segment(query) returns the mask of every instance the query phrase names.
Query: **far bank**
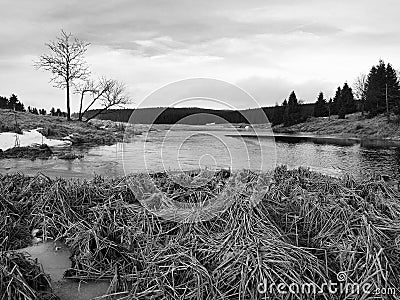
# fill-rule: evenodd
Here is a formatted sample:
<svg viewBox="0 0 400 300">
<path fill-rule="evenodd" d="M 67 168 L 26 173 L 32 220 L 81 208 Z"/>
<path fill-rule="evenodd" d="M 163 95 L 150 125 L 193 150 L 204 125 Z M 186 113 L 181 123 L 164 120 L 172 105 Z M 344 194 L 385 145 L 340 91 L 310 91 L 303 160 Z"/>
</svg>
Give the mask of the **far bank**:
<svg viewBox="0 0 400 300">
<path fill-rule="evenodd" d="M 317 118 L 313 117 L 304 122 L 290 126 L 285 127 L 281 125 L 274 126 L 273 129 L 274 133 L 297 134 L 308 134 L 324 136 L 329 136 L 349 138 L 368 139 L 381 139 L 400 140 L 400 125 L 392 115 L 390 123 L 387 121 L 387 117 L 385 115 L 381 115 L 371 118 L 364 116 L 359 112 L 353 114 L 347 115 L 345 119 L 340 119 L 336 116 L 326 117 L 321 117 Z"/>
</svg>

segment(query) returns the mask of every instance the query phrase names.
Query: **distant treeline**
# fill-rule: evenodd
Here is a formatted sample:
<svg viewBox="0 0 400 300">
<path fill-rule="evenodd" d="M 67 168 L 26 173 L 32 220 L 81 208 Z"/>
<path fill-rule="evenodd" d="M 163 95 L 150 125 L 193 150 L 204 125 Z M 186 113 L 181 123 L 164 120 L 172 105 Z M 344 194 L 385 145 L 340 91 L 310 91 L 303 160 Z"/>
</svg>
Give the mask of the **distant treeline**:
<svg viewBox="0 0 400 300">
<path fill-rule="evenodd" d="M 354 91 L 346 83 L 341 87 L 337 88 L 334 98 L 327 101 L 324 97 L 322 91 L 319 95 L 315 104 L 314 116 L 319 117 L 328 116 L 336 114 L 340 118 L 345 118 L 345 115 L 351 113 L 358 111 L 362 111 L 362 114 L 367 113 L 369 117 L 373 117 L 379 114 L 385 113 L 390 121 L 390 114 L 397 114 L 397 120 L 400 115 L 400 85 L 398 75 L 390 63 L 386 64 L 382 59 L 379 63 L 371 68 L 368 75 L 362 74 L 357 78 L 353 85 Z"/>
<path fill-rule="evenodd" d="M 146 108 L 138 109 L 131 122 L 145 124 L 172 124 L 181 123 L 185 124 L 230 123 L 265 123 L 265 114 L 272 125 L 282 124 L 288 126 L 306 121 L 310 117 L 330 117 L 336 115 L 343 120 L 349 114 L 360 111 L 368 117 L 372 117 L 385 112 L 390 122 L 390 115 L 397 114 L 397 120 L 400 120 L 400 85 L 398 75 L 390 63 L 386 64 L 381 59 L 378 64 L 372 67 L 368 75 L 361 74 L 350 88 L 347 82 L 337 88 L 335 96 L 327 101 L 322 91 L 317 95 L 315 103 L 304 103 L 298 99 L 294 91 L 281 104 L 277 104 L 273 107 L 265 107 L 257 109 L 237 110 L 218 110 L 198 108 Z M 134 109 L 106 109 L 108 110 L 88 110 L 84 115 L 85 119 L 96 118 L 124 122 L 129 122 Z M 7 108 L 25 112 L 24 104 L 13 93 L 10 98 L 0 97 L 0 108 Z M 49 114 L 53 116 L 68 116 L 59 109 L 52 108 Z M 28 111 L 34 114 L 47 114 L 46 110 L 28 107 Z"/>
<path fill-rule="evenodd" d="M 0 109 L 12 109 L 18 111 L 25 111 L 24 104 L 18 100 L 17 96 L 14 94 L 13 94 L 8 98 L 1 96 L 0 97 Z"/>
<path fill-rule="evenodd" d="M 138 124 L 174 124 L 178 123 L 196 125 L 201 125 L 209 123 L 214 123 L 218 124 L 227 123 L 249 123 L 256 124 L 265 122 L 260 109 L 234 110 L 218 110 L 198 108 L 165 108 L 159 107 L 157 108 L 142 108 L 137 110 L 132 121 Z M 122 122 L 128 122 L 135 109 L 113 109 L 104 112 L 96 117 L 100 119 Z M 281 106 L 263 107 L 262 110 L 272 124 L 283 124 L 285 107 Z M 300 119 L 304 120 L 313 115 L 314 111 L 314 104 L 301 104 L 298 113 Z M 92 110 L 87 112 L 88 117 L 98 112 L 96 110 Z"/>
<path fill-rule="evenodd" d="M 379 113 L 394 113 L 400 115 L 400 88 L 397 76 L 390 64 L 386 65 L 381 60 L 378 65 L 371 68 L 370 75 L 364 76 L 362 82 L 355 86 L 357 92 L 355 96 L 351 87 L 346 83 L 338 87 L 334 97 L 327 101 L 321 91 L 315 103 L 304 103 L 298 100 L 294 90 L 290 93 L 289 97 L 283 101 L 281 105 L 277 104 L 273 107 L 264 107 L 260 109 L 234 110 L 217 110 L 197 108 L 147 108 L 139 109 L 131 121 L 130 118 L 135 109 L 118 109 L 108 110 L 99 114 L 96 118 L 124 122 L 147 124 L 172 124 L 181 123 L 185 124 L 230 123 L 265 123 L 265 118 L 259 111 L 263 111 L 272 125 L 280 125 L 289 126 L 306 121 L 310 117 L 330 117 L 336 115 L 343 120 L 349 114 L 359 111 L 368 112 L 368 116 L 372 117 Z M 90 117 L 98 113 L 98 109 L 86 112 L 85 117 Z"/>
<path fill-rule="evenodd" d="M 25 110 L 25 105 L 21 102 L 15 94 L 12 94 L 9 98 L 2 96 L 0 96 L 0 109 L 9 109 L 17 111 L 26 112 L 26 111 L 33 114 L 40 115 L 47 115 L 47 111 L 44 109 L 38 109 L 34 107 L 29 106 Z M 50 111 L 48 115 L 55 116 L 59 116 L 66 117 L 67 113 L 60 110 L 62 109 L 59 108 L 55 109 L 54 106 Z"/>
</svg>

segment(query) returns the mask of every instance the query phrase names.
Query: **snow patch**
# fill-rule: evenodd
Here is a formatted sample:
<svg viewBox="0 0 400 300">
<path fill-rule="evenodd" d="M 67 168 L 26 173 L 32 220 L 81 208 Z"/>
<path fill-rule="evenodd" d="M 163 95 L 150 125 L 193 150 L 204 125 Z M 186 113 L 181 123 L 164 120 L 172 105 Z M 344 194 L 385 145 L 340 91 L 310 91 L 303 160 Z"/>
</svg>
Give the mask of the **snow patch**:
<svg viewBox="0 0 400 300">
<path fill-rule="evenodd" d="M 16 141 L 18 138 L 20 147 L 31 146 L 35 144 L 46 144 L 51 147 L 58 146 L 66 146 L 71 145 L 71 141 L 66 141 L 53 139 L 49 139 L 42 135 L 39 131 L 41 128 L 25 131 L 21 134 L 10 132 L 6 132 L 0 133 L 0 149 L 4 151 L 5 150 L 12 148 L 16 146 Z"/>
</svg>

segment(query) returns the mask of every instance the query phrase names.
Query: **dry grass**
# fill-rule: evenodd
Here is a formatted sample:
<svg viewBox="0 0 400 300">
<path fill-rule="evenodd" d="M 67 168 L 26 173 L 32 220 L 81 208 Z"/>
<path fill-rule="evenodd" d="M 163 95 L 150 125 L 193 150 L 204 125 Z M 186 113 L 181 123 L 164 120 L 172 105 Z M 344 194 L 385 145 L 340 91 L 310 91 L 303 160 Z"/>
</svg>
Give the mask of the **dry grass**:
<svg viewBox="0 0 400 300">
<path fill-rule="evenodd" d="M 346 119 L 338 119 L 337 116 L 332 116 L 331 119 L 325 118 L 311 118 L 305 122 L 287 127 L 275 126 L 273 129 L 275 133 L 311 133 L 321 135 L 326 135 L 341 136 L 363 138 L 363 137 L 376 138 L 386 138 L 400 140 L 400 124 L 394 121 L 396 117 L 392 116 L 392 122 L 388 123 L 385 115 L 379 115 L 373 118 L 362 117 L 360 113 L 355 113 L 346 116 Z"/>
<path fill-rule="evenodd" d="M 17 300 L 58 299 L 52 292 L 50 282 L 48 276 L 43 271 L 42 267 L 36 262 L 30 258 L 27 254 L 9 251 L 10 252 L 0 252 L 0 300 L 6 300 L 10 299 Z"/>
<path fill-rule="evenodd" d="M 207 221 L 195 223 L 178 223 L 157 217 L 139 205 L 128 184 L 140 181 L 143 195 L 152 193 L 141 174 L 119 179 L 106 179 L 97 177 L 90 181 L 50 179 L 40 175 L 31 179 L 20 175 L 5 175 L 0 178 L 0 204 L 5 215 L 14 219 L 4 224 L 2 231 L 10 232 L 17 226 L 28 229 L 13 238 L 3 238 L 3 248 L 14 249 L 22 246 L 15 239 L 22 237 L 33 228 L 41 228 L 46 236 L 64 240 L 72 252 L 72 266 L 67 273 L 67 277 L 78 280 L 102 278 L 111 280 L 109 295 L 118 295 L 124 299 L 265 299 L 257 291 L 257 285 L 265 280 L 277 283 L 315 283 L 319 285 L 330 280 L 337 282 L 337 272 L 346 272 L 349 282 L 369 283 L 374 287 L 398 288 L 400 284 L 400 211 L 399 194 L 378 177 L 357 181 L 349 176 L 338 179 L 312 172 L 306 169 L 288 170 L 282 166 L 270 173 L 260 174 L 244 170 L 235 174 L 217 173 L 203 187 L 183 187 L 167 179 L 165 174 L 156 174 L 151 177 L 163 191 L 183 203 L 196 203 L 226 200 L 231 204 L 223 213 Z M 279 294 L 273 290 L 272 299 L 342 299 L 340 295 L 305 295 Z M 157 203 L 158 208 L 167 208 L 170 202 Z M 370 295 L 353 295 L 355 299 L 367 299 Z"/>
<path fill-rule="evenodd" d="M 0 126 L 15 123 L 15 113 L 18 126 L 18 130 L 29 130 L 38 128 L 42 128 L 41 133 L 48 138 L 58 139 L 62 139 L 69 136 L 73 145 L 110 145 L 123 140 L 124 132 L 118 128 L 104 129 L 89 123 L 74 121 L 67 122 L 66 118 L 44 115 L 36 115 L 26 112 L 16 112 L 6 109 L 0 109 Z M 7 129 L 7 131 L 16 131 L 12 129 Z"/>
</svg>

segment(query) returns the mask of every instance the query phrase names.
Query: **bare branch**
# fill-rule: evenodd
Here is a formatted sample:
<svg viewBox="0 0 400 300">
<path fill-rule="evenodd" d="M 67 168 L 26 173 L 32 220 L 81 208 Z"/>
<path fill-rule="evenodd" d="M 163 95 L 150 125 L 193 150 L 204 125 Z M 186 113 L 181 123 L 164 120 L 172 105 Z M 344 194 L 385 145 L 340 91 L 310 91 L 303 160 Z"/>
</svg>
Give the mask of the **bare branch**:
<svg viewBox="0 0 400 300">
<path fill-rule="evenodd" d="M 86 119 L 86 122 L 94 118 L 98 115 L 111 107 L 120 106 L 126 105 L 132 103 L 131 97 L 128 95 L 127 90 L 125 83 L 117 81 L 118 80 L 108 79 L 102 78 L 100 85 L 102 88 L 98 95 L 87 108 L 84 112 L 87 112 L 89 108 L 93 105 L 96 100 L 100 101 L 102 108 L 92 116 Z"/>
<path fill-rule="evenodd" d="M 360 74 L 355 80 L 355 81 L 353 84 L 353 90 L 356 97 L 356 99 L 361 101 L 364 100 L 366 92 L 367 84 L 367 75 L 363 74 Z"/>
<path fill-rule="evenodd" d="M 86 108 L 84 112 L 81 114 L 84 115 L 95 103 L 95 102 L 99 100 L 107 91 L 112 89 L 114 84 L 114 80 L 108 79 L 107 79 L 104 77 L 102 77 L 99 81 L 99 82 L 95 87 L 94 91 L 93 92 L 93 98 L 91 102 Z"/>
<path fill-rule="evenodd" d="M 366 74 L 361 73 L 355 80 L 355 82 L 353 84 L 353 89 L 355 97 L 355 98 L 361 102 L 361 107 L 362 115 L 364 115 L 364 108 L 366 97 L 367 90 L 367 86 L 368 78 Z"/>
<path fill-rule="evenodd" d="M 76 86 L 74 93 L 76 94 L 80 94 L 81 95 L 80 100 L 80 106 L 79 111 L 78 118 L 81 122 L 83 114 L 82 113 L 83 105 L 83 101 L 86 94 L 90 94 L 94 95 L 97 91 L 96 83 L 93 80 L 89 79 L 82 83 L 80 85 Z"/>
<path fill-rule="evenodd" d="M 53 74 L 50 80 L 54 85 L 56 88 L 67 88 L 67 103 L 68 119 L 70 119 L 69 96 L 69 87 L 79 86 L 79 82 L 86 81 L 91 74 L 84 58 L 87 49 L 90 44 L 73 37 L 71 33 L 67 33 L 62 29 L 60 36 L 54 41 L 47 43 L 46 46 L 49 50 L 49 54 L 45 54 L 40 56 L 38 61 L 34 63 L 35 69 L 42 69 L 48 71 Z"/>
</svg>

